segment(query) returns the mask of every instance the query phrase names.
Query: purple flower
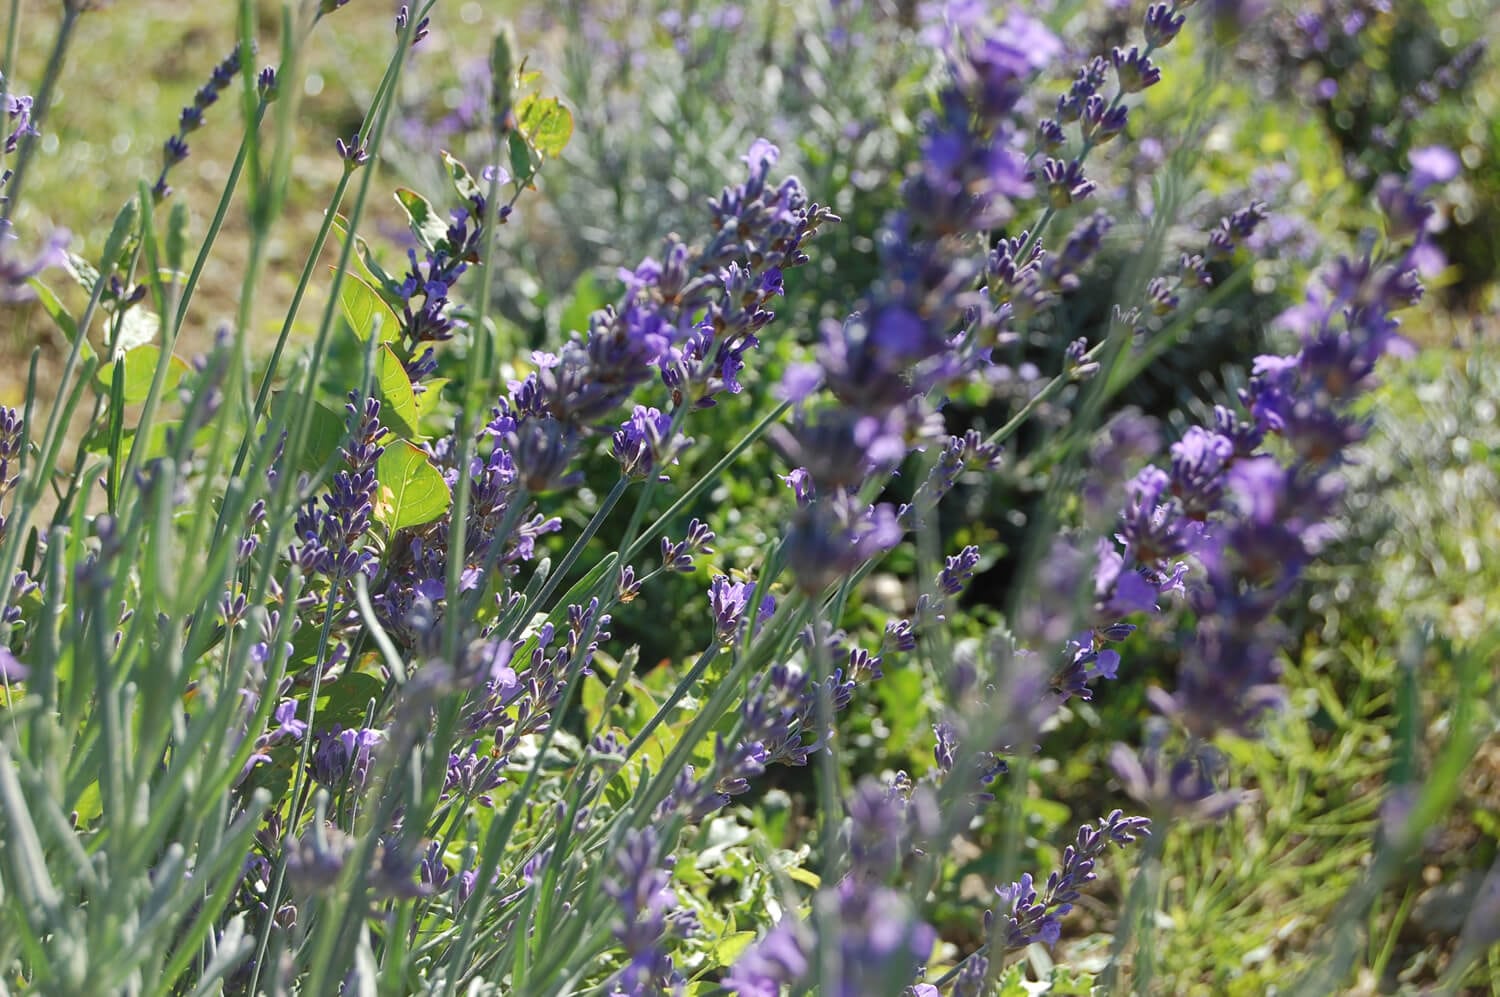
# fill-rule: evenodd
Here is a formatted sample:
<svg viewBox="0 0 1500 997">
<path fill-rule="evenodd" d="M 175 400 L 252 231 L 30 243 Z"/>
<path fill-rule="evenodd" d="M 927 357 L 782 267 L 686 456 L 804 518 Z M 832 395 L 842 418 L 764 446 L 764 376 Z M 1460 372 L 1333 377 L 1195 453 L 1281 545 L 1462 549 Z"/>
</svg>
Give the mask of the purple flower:
<svg viewBox="0 0 1500 997">
<path fill-rule="evenodd" d="M 677 572 L 687 573 L 694 570 L 693 557 L 699 554 L 712 554 L 715 535 L 707 525 L 695 518 L 689 523 L 684 540 L 673 542 L 670 537 L 663 537 L 661 541 L 662 564 L 665 569 Z"/>
<path fill-rule="evenodd" d="M 25 681 L 29 674 L 29 669 L 18 661 L 8 647 L 0 646 L 0 683 L 16 683 Z"/>
<path fill-rule="evenodd" d="M 621 423 L 620 428 L 613 436 L 613 454 L 627 476 L 638 478 L 651 477 L 664 463 L 676 463 L 675 454 L 692 441 L 672 432 L 673 417 L 656 409 L 637 405 L 628 419 Z"/>
<path fill-rule="evenodd" d="M 66 229 L 56 229 L 49 235 L 45 244 L 34 257 L 28 259 L 20 258 L 8 249 L 16 237 L 7 231 L 0 235 L 0 303 L 17 303 L 29 301 L 35 297 L 35 293 L 29 285 L 29 281 L 47 269 L 65 265 L 67 259 L 65 249 L 71 241 L 71 235 Z"/>
<path fill-rule="evenodd" d="M 799 509 L 788 536 L 787 556 L 788 564 L 804 591 L 816 595 L 835 582 L 846 577 L 867 560 L 894 547 L 901 539 L 904 532 L 898 522 L 894 509 L 885 504 L 858 510 L 851 501 L 835 501 L 829 498 Z"/>
<path fill-rule="evenodd" d="M 710 603 L 715 619 L 716 632 L 721 642 L 732 643 L 737 639 L 747 611 L 754 601 L 756 592 L 756 584 L 750 581 L 730 582 L 726 576 L 718 575 L 713 578 L 709 592 Z M 775 599 L 767 594 L 761 601 L 757 614 L 757 624 L 774 612 Z"/>
<path fill-rule="evenodd" d="M 348 781 L 356 788 L 362 787 L 367 779 L 374 752 L 386 739 L 385 731 L 370 729 L 348 729 L 336 727 L 317 734 L 310 763 L 312 776 L 316 781 L 332 790 L 342 789 Z"/>
<path fill-rule="evenodd" d="M 361 401 L 357 393 L 351 392 L 345 407 L 349 422 L 349 439 L 341 451 L 346 466 L 334 474 L 328 494 L 320 502 L 311 499 L 298 514 L 294 528 L 299 542 L 290 545 L 287 556 L 307 573 L 325 576 L 338 585 L 343 585 L 357 573 L 373 573 L 375 557 L 362 544 L 371 527 L 376 489 L 376 465 L 384 450 L 376 441 L 386 433 L 379 419 L 380 402 L 372 397 Z"/>
<path fill-rule="evenodd" d="M 1061 209 L 1088 197 L 1097 189 L 1097 185 L 1084 175 L 1081 162 L 1077 160 L 1065 161 L 1047 157 L 1038 175 L 1047 187 L 1049 199 L 1054 208 Z"/>
<path fill-rule="evenodd" d="M 664 988 L 682 982 L 661 942 L 670 934 L 690 934 L 696 926 L 692 919 L 680 916 L 676 894 L 670 889 L 672 857 L 665 854 L 656 831 L 649 828 L 628 831 L 616 857 L 617 872 L 605 885 L 605 891 L 617 904 L 620 914 L 613 933 L 629 955 L 629 962 L 616 979 L 614 993 L 640 997 L 664 992 Z"/>
<path fill-rule="evenodd" d="M 1145 38 L 1150 48 L 1159 48 L 1168 44 L 1177 36 L 1185 22 L 1185 15 L 1174 13 L 1178 5 L 1163 3 L 1153 3 L 1148 7 L 1145 20 Z"/>
<path fill-rule="evenodd" d="M 826 947 L 832 947 L 836 974 L 820 992 L 841 997 L 867 997 L 871 994 L 888 993 L 912 980 L 925 963 L 936 940 L 936 931 L 916 917 L 909 900 L 894 890 L 848 876 L 836 886 L 819 891 L 814 898 L 815 915 L 804 923 L 786 917 L 741 954 L 722 982 L 726 989 L 743 997 L 779 997 L 790 987 L 810 984 L 815 961 L 830 957 Z M 815 926 L 834 926 L 834 938 L 819 938 Z"/>
<path fill-rule="evenodd" d="M 285 844 L 287 876 L 298 888 L 308 893 L 320 892 L 331 888 L 337 881 L 348 857 L 352 853 L 355 843 L 337 827 L 328 822 L 316 820 L 300 838 L 293 840 L 289 838 Z"/>
<path fill-rule="evenodd" d="M 270 746 L 285 740 L 300 741 L 308 729 L 308 724 L 295 718 L 299 701 L 288 697 L 277 704 L 272 718 L 275 725 L 262 736 L 260 746 Z"/>
<path fill-rule="evenodd" d="M 1411 150 L 1408 156 L 1412 169 L 1410 181 L 1413 188 L 1419 193 L 1430 185 L 1446 183 L 1457 177 L 1461 170 L 1460 160 L 1452 150 L 1442 146 L 1427 146 Z"/>
<path fill-rule="evenodd" d="M 1098 821 L 1098 827 L 1087 823 L 1079 829 L 1074 842 L 1065 848 L 1059 870 L 1050 874 L 1040 893 L 1031 874 L 1023 874 L 1019 881 L 995 889 L 999 902 L 994 910 L 986 912 L 985 922 L 991 938 L 989 958 L 998 958 L 1006 951 L 1039 942 L 1053 947 L 1061 937 L 1061 921 L 1081 896 L 1081 887 L 1097 879 L 1094 869 L 1098 857 L 1111 845 L 1124 846 L 1149 833 L 1149 820 L 1142 817 L 1125 817 L 1122 811 L 1116 810 Z"/>
<path fill-rule="evenodd" d="M 152 189 L 153 198 L 159 203 L 171 194 L 172 189 L 166 182 L 171 168 L 185 159 L 189 151 L 185 138 L 203 124 L 203 111 L 216 102 L 221 92 L 229 87 L 239 74 L 241 65 L 241 50 L 237 47 L 212 70 L 209 81 L 196 92 L 193 104 L 184 108 L 180 114 L 177 133 L 166 140 L 163 147 L 163 166 Z"/>
<path fill-rule="evenodd" d="M 493 807 L 494 802 L 489 793 L 506 782 L 504 774 L 506 760 L 493 752 L 482 750 L 480 742 L 475 742 L 462 752 L 450 752 L 441 800 L 447 800 L 456 794 L 487 807 Z"/>
<path fill-rule="evenodd" d="M 1136 93 L 1148 88 L 1159 82 L 1161 77 L 1160 70 L 1153 65 L 1147 54 L 1133 46 L 1127 51 L 1117 47 L 1112 50 L 1111 57 L 1122 93 Z"/>
<path fill-rule="evenodd" d="M 1171 449 L 1170 485 L 1172 494 L 1181 502 L 1185 513 L 1191 518 L 1201 519 L 1217 508 L 1222 490 L 1224 469 L 1235 454 L 1233 440 L 1195 425 Z"/>
<path fill-rule="evenodd" d="M 417 23 L 413 29 L 411 44 L 413 47 L 429 35 L 430 17 L 424 17 Z M 408 5 L 402 3 L 395 17 L 395 29 L 398 35 L 407 28 L 410 16 Z"/>
<path fill-rule="evenodd" d="M 1146 748 L 1138 752 L 1122 744 L 1115 745 L 1109 756 L 1110 766 L 1121 782 L 1126 793 L 1155 813 L 1211 821 L 1226 815 L 1248 799 L 1252 794 L 1221 788 L 1225 767 L 1223 757 L 1211 746 L 1200 742 L 1191 745 L 1174 760 L 1167 759 L 1165 749 L 1166 729 L 1160 720 L 1148 723 Z"/>
<path fill-rule="evenodd" d="M 743 997 L 781 997 L 788 986 L 806 978 L 809 970 L 810 932 L 792 916 L 786 915 L 764 936 L 741 953 L 722 982 L 726 989 Z"/>
<path fill-rule="evenodd" d="M 1211 260 L 1224 260 L 1231 258 L 1237 246 L 1250 237 L 1268 216 L 1266 205 L 1258 200 L 1252 200 L 1248 205 L 1221 219 L 1209 234 L 1204 256 Z"/>
<path fill-rule="evenodd" d="M 907 448 L 903 433 L 903 420 L 896 414 L 877 415 L 841 407 L 821 409 L 814 415 L 799 409 L 790 429 L 775 425 L 769 434 L 771 442 L 809 479 L 817 492 L 830 494 L 842 489 L 856 487 L 873 475 L 894 470 L 905 456 Z"/>
<path fill-rule="evenodd" d="M 778 162 L 780 155 L 780 149 L 764 137 L 755 139 L 747 153 L 741 160 L 749 167 L 752 174 L 761 173 L 762 175 Z"/>
<path fill-rule="evenodd" d="M 946 558 L 944 567 L 938 576 L 938 587 L 945 594 L 951 596 L 960 594 L 972 577 L 980 561 L 980 549 L 976 546 L 971 545 L 966 547 L 958 554 Z"/>
<path fill-rule="evenodd" d="M 369 160 L 368 142 L 362 142 L 360 134 L 356 130 L 347 143 L 341 138 L 336 138 L 335 143 L 340 159 L 344 162 L 346 170 L 351 171 L 366 164 Z"/>
<path fill-rule="evenodd" d="M 32 119 L 33 97 L 11 93 L 6 93 L 4 105 L 5 115 L 11 123 L 10 132 L 4 137 L 3 150 L 7 155 L 16 151 L 22 137 L 34 137 L 40 135 Z"/>
</svg>

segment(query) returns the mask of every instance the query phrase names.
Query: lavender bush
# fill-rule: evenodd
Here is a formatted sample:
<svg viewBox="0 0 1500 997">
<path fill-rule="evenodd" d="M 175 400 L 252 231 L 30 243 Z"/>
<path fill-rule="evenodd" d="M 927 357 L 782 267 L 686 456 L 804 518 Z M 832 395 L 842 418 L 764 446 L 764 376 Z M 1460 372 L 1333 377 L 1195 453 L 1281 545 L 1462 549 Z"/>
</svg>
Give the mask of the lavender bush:
<svg viewBox="0 0 1500 997">
<path fill-rule="evenodd" d="M 923 38 L 942 53 L 890 210 L 870 232 L 873 260 L 800 351 L 776 311 L 842 218 L 759 137 L 683 227 L 618 267 L 608 301 L 550 343 L 522 343 L 490 314 L 512 223 L 580 126 L 503 32 L 494 42 L 467 160 L 433 149 L 443 189 L 394 191 L 412 233 L 404 256 L 382 253 L 367 213 L 411 54 L 448 13 L 433 0 L 398 9 L 387 67 L 358 130 L 302 154 L 293 149 L 301 83 L 324 20 L 374 15 L 339 0 L 286 8 L 271 65 L 257 61 L 255 5 L 241 0 L 236 43 L 164 140 L 161 169 L 119 213 L 98 259 L 66 254 L 64 234 L 26 231 L 16 210 L 77 19 L 100 14 L 69 1 L 36 99 L 7 92 L 4 295 L 43 307 L 70 344 L 56 385 L 32 378 L 24 407 L 0 411 L 0 576 L 9 577 L 0 665 L 5 721 L 0 739 L 0 966 L 18 987 L 56 993 L 985 994 L 1017 990 L 1019 957 L 1060 943 L 1066 918 L 1117 855 L 1134 871 L 1107 959 L 1087 976 L 1106 993 L 1151 989 L 1164 833 L 1175 820 L 1219 820 L 1248 798 L 1226 779 L 1225 747 L 1256 737 L 1281 702 L 1282 609 L 1334 538 L 1349 453 L 1368 433 L 1364 400 L 1385 357 L 1409 352 L 1394 314 L 1415 304 L 1441 256 L 1431 243 L 1429 197 L 1459 172 L 1453 152 L 1425 146 L 1380 184 L 1384 228 L 1321 269 L 1277 325 L 1288 349 L 1255 357 L 1245 386 L 1175 437 L 1118 398 L 1262 252 L 1267 205 L 1247 198 L 1195 232 L 1182 208 L 1197 132 L 1189 119 L 1140 219 L 1101 195 L 1099 164 L 1130 152 L 1136 108 L 1199 11 L 1191 2 L 1152 3 L 1121 45 L 1079 57 L 1030 12 L 959 1 L 924 13 Z M 1052 870 L 1022 868 L 1022 811 L 1042 734 L 1062 710 L 1108 696 L 1133 674 L 1127 648 L 1176 636 L 1176 681 L 1148 693 L 1157 720 L 1144 744 L 1115 746 L 1111 769 L 1136 806 L 1080 823 Z M 995 626 L 965 623 L 960 599 L 996 551 L 945 545 L 945 499 L 1024 463 L 1047 481 Z M 252 351 L 258 295 L 299 155 L 338 156 L 342 174 L 268 357 Z M 1347 933 L 1453 797 L 1454 766 L 1479 733 L 1462 709 L 1430 783 L 1388 822 L 1387 840 L 1302 989 L 1327 993 L 1353 964 Z M 857 779 L 845 765 L 854 713 L 895 671 L 914 676 L 931 720 L 930 763 Z M 689 656 L 647 669 L 611 636 L 621 606 L 653 606 L 667 578 L 708 568 L 694 607 L 706 638 Z M 192 364 L 172 352 L 226 215 L 244 207 L 250 244 L 237 313 Z M 210 228 L 198 237 L 170 182 L 197 132 L 239 115 L 244 139 Z M 952 898 L 951 843 L 990 818 L 1005 827 L 974 940 L 942 939 L 931 908 Z M 767 539 L 755 559 L 725 566 L 714 530 L 691 510 L 746 465 L 776 472 L 778 498 L 749 508 Z M 1063 317 L 1108 241 L 1131 247 L 1108 315 L 1084 324 Z M 781 768 L 809 771 L 798 827 L 774 838 L 750 808 Z M 890 614 L 867 597 L 873 574 L 904 558 L 912 597 Z M 308 298 L 322 305 L 310 343 L 291 335 Z M 1062 336 L 1045 370 L 1020 345 Z M 67 277 L 87 300 L 80 312 L 58 288 Z"/>
</svg>

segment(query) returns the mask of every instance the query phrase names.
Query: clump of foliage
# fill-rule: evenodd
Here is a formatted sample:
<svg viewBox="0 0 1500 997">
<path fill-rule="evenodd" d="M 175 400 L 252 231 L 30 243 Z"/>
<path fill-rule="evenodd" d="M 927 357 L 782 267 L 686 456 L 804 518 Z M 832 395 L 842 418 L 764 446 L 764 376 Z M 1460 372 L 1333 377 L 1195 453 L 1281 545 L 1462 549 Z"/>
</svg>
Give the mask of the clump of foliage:
<svg viewBox="0 0 1500 997">
<path fill-rule="evenodd" d="M 1061 942 L 1065 920 L 1113 855 L 1136 867 L 1106 960 L 1053 981 L 1148 990 L 1156 970 L 1151 927 L 1167 825 L 1226 818 L 1246 797 L 1225 779 L 1224 747 L 1257 738 L 1282 702 L 1283 611 L 1329 547 L 1378 364 L 1410 352 L 1394 314 L 1415 304 L 1435 265 L 1428 198 L 1459 171 L 1452 151 L 1423 146 L 1380 185 L 1384 230 L 1320 270 L 1279 324 L 1292 348 L 1252 358 L 1248 383 L 1176 436 L 1117 399 L 1253 262 L 1267 206 L 1246 197 L 1200 231 L 1185 230 L 1173 178 L 1192 168 L 1190 129 L 1145 218 L 1117 219 L 1099 196 L 1099 160 L 1129 154 L 1135 111 L 1194 14 L 1191 2 L 1152 3 L 1127 43 L 1081 59 L 1026 11 L 959 2 L 925 14 L 922 38 L 942 53 L 911 133 L 879 218 L 841 218 L 758 137 L 696 215 L 618 268 L 597 304 L 539 343 L 492 317 L 510 223 L 576 136 L 575 115 L 501 33 L 493 43 L 471 148 L 437 155 L 444 193 L 395 189 L 411 240 L 397 265 L 372 244 L 366 214 L 411 53 L 442 15 L 435 0 L 399 8 L 388 66 L 358 130 L 326 144 L 342 173 L 268 358 L 251 355 L 257 294 L 297 158 L 292 128 L 315 33 L 326 18 L 366 16 L 336 0 L 285 11 L 276 64 L 257 70 L 254 5 L 241 2 L 238 44 L 198 93 L 94 261 L 64 253 L 61 235 L 33 259 L 4 244 L 5 296 L 35 300 L 70 344 L 59 383 L 0 413 L 3 708 L 0 742 L 0 968 L 18 984 L 59 993 L 693 993 L 986 994 L 1022 988 L 1017 958 Z M 1110 769 L 1134 806 L 1076 824 L 1045 878 L 1024 869 L 1020 824 L 1038 744 L 1061 710 L 1113 695 L 1148 637 L 1176 654 L 1173 680 L 1144 694 L 1158 720 L 1143 744 L 1113 746 Z M 949 543 L 940 522 L 966 487 L 1023 473 L 1044 481 L 993 620 L 962 620 L 960 600 L 996 550 Z M 238 197 L 251 239 L 238 310 L 207 355 L 189 364 L 173 353 L 199 279 Z M 1456 759 L 1479 737 L 1471 711 L 1459 710 L 1428 782 L 1387 825 L 1387 841 L 1347 902 L 1359 914 L 1453 800 Z M 210 228 L 196 240 L 169 182 L 193 135 L 237 103 L 244 141 Z M 707 569 L 692 603 L 659 614 L 697 613 L 703 640 L 652 669 L 611 636 L 620 607 L 653 605 L 666 578 Z M 781 301 L 833 231 L 858 223 L 874 251 L 820 303 L 813 342 L 782 335 Z M 4 234 L 27 239 L 12 221 L 73 29 L 90 5 L 69 2 L 36 100 L 10 94 Z M 924 712 L 910 766 L 879 774 L 844 764 L 887 683 L 914 690 Z M 691 512 L 752 456 L 770 489 L 751 508 L 765 543 L 722 572 L 715 529 Z M 969 938 L 942 938 L 931 909 L 960 902 L 950 844 L 987 820 L 1003 829 Z M 1132 246 L 1108 310 L 1072 306 L 1117 227 Z M 1326 993 L 1354 964 L 1340 922 L 1302 985 Z M 806 772 L 778 823 L 767 784 L 786 770 Z M 290 341 L 305 297 L 324 295 L 312 343 Z M 871 577 L 893 564 L 911 588 L 879 603 Z M 56 268 L 88 299 L 80 313 L 52 285 Z M 76 413 L 89 427 L 65 461 L 65 428 Z M 1495 643 L 1490 630 L 1465 653 L 1467 675 Z M 1026 347 L 1059 339 L 1042 366 Z"/>
</svg>

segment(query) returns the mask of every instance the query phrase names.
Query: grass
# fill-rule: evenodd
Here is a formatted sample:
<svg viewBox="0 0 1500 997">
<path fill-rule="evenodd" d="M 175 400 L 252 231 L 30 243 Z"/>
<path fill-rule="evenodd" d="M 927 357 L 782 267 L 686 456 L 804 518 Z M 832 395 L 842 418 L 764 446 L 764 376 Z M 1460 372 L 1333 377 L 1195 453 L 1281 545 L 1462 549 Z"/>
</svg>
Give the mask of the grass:
<svg viewBox="0 0 1500 997">
<path fill-rule="evenodd" d="M 1381 842 L 1390 840 L 1389 807 L 1423 787 L 1458 722 L 1461 696 L 1476 713 L 1477 747 L 1467 761 L 1454 805 L 1359 918 L 1357 969 L 1338 992 L 1355 994 L 1397 993 L 1435 984 L 1446 972 L 1480 883 L 1500 852 L 1500 719 L 1493 660 L 1481 660 L 1474 680 L 1457 674 L 1463 657 L 1481 649 L 1495 622 L 1475 618 L 1473 606 L 1500 602 L 1500 557 L 1496 557 L 1500 424 L 1496 417 L 1496 348 L 1481 342 L 1469 353 L 1429 350 L 1377 394 L 1377 430 L 1362 454 L 1355 490 L 1374 492 L 1375 501 L 1355 512 L 1354 536 L 1308 588 L 1325 593 L 1308 616 L 1304 645 L 1288 659 L 1286 680 L 1291 706 L 1261 742 L 1230 744 L 1235 783 L 1254 790 L 1258 798 L 1221 825 L 1173 827 L 1165 852 L 1165 867 L 1173 872 L 1161 891 L 1156 990 L 1163 993 L 1248 995 L 1274 992 L 1313 967 L 1329 945 L 1329 928 L 1343 916 L 1346 893 L 1370 872 Z M 1500 994 L 1500 948 L 1493 947 L 1462 979 L 1462 994 Z M 1412 640 L 1425 626 L 1430 635 L 1424 647 Z"/>
<path fill-rule="evenodd" d="M 18 226 L 24 232 L 60 226 L 76 234 L 72 250 L 90 259 L 101 251 L 108 221 L 160 168 L 161 143 L 175 131 L 178 114 L 235 42 L 232 9 L 221 5 L 146 0 L 109 6 L 82 17 L 49 118 Z M 354 131 L 383 69 L 393 38 L 390 21 L 379 16 L 329 18 L 315 33 L 299 123 L 297 156 L 286 214 L 270 246 L 264 278 L 255 303 L 256 322 L 269 347 L 283 319 L 303 258 L 343 167 L 333 151 L 334 138 Z M 190 137 L 191 157 L 172 171 L 173 198 L 191 208 L 190 240 L 205 230 L 236 154 L 242 129 L 234 101 L 225 100 L 207 110 L 205 125 Z M 242 198 L 234 202 L 185 324 L 178 351 L 188 357 L 209 345 L 217 325 L 235 314 L 247 243 Z M 37 306 L 7 311 L 0 354 L 16 362 L 0 364 L 0 403 L 17 404 L 25 391 L 25 358 L 40 345 L 44 384 L 57 339 L 47 316 Z M 25 92 L 39 78 L 56 29 L 55 4 L 27 0 L 22 5 L 20 56 L 14 84 Z M 422 44 L 419 59 L 442 65 L 462 43 L 487 34 L 496 11 L 468 3 L 448 31 L 441 23 Z M 261 49 L 256 65 L 273 64 L 279 3 L 258 4 Z M 324 303 L 316 284 L 300 312 L 299 326 L 309 327 Z M 394 206 L 380 203 L 368 230 L 397 217 Z M 68 281 L 55 272 L 48 279 L 62 294 Z M 334 263 L 337 247 L 324 249 L 326 263 Z"/>
</svg>

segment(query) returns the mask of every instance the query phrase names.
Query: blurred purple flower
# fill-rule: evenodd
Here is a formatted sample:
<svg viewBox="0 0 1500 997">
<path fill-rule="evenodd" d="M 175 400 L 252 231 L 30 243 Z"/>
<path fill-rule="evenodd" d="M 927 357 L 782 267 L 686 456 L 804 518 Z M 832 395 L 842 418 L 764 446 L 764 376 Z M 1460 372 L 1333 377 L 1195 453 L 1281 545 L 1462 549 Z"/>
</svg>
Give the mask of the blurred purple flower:
<svg viewBox="0 0 1500 997">
<path fill-rule="evenodd" d="M 56 229 L 50 234 L 41 250 L 32 258 L 24 259 L 11 252 L 9 248 L 15 239 L 13 233 L 7 232 L 0 234 L 0 303 L 19 303 L 32 300 L 36 294 L 29 285 L 29 281 L 47 269 L 67 265 L 66 248 L 71 241 L 71 235 L 66 229 Z"/>
</svg>

